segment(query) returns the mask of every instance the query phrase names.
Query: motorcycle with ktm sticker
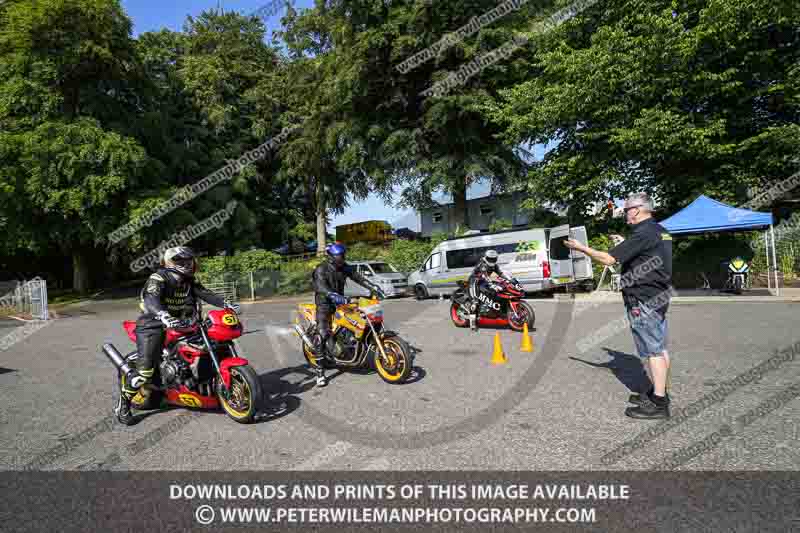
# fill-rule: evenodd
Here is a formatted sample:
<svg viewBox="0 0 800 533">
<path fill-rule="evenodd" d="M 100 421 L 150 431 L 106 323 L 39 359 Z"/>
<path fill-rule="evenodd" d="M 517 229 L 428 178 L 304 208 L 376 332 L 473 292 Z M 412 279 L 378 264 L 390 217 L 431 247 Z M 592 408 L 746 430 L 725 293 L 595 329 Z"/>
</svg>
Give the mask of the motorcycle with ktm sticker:
<svg viewBox="0 0 800 533">
<path fill-rule="evenodd" d="M 233 309 L 211 310 L 204 319 L 184 321 L 177 328 L 167 328 L 161 361 L 152 383 L 162 394 L 168 405 L 205 409 L 223 409 L 231 418 L 240 423 L 251 423 L 254 419 L 261 393 L 257 374 L 246 359 L 239 356 L 234 341 L 243 334 L 243 326 Z M 127 375 L 135 375 L 136 362 L 139 356 L 135 350 L 123 357 L 111 343 L 102 346 L 104 353 L 118 369 L 118 378 L 123 389 Z M 136 342 L 135 321 L 124 321 L 123 326 L 132 342 Z M 132 399 L 133 408 L 141 407 L 141 393 Z M 202 317 L 202 313 L 198 306 L 197 317 Z M 130 383 L 135 389 L 137 383 Z"/>
<path fill-rule="evenodd" d="M 491 291 L 491 295 L 481 291 L 478 296 L 479 304 L 477 315 L 477 326 L 509 326 L 516 331 L 522 331 L 526 323 L 531 331 L 535 323 L 535 313 L 532 307 L 521 299 L 525 296 L 524 290 L 517 280 L 498 277 L 490 282 L 488 287 Z M 461 279 L 458 283 L 458 288 L 452 296 L 450 310 L 451 320 L 456 327 L 468 327 L 470 323 L 470 302 L 468 282 Z"/>
</svg>

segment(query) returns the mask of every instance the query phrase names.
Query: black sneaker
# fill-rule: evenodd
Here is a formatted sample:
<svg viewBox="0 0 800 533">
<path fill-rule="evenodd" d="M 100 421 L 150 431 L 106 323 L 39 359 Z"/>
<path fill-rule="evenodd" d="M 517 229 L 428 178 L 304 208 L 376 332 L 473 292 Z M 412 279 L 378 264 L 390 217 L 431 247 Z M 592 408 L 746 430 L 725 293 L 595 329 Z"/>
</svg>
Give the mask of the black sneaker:
<svg viewBox="0 0 800 533">
<path fill-rule="evenodd" d="M 636 405 L 640 405 L 643 403 L 642 394 L 631 394 L 629 397 L 628 402 Z M 665 397 L 666 397 L 668 404 L 670 401 L 670 397 L 668 393 L 666 393 Z"/>
<path fill-rule="evenodd" d="M 646 396 L 640 396 L 640 404 L 634 407 L 630 407 L 625 410 L 625 415 L 632 418 L 641 419 L 665 419 L 670 417 L 669 405 L 668 401 L 661 406 L 657 405 Z"/>
</svg>

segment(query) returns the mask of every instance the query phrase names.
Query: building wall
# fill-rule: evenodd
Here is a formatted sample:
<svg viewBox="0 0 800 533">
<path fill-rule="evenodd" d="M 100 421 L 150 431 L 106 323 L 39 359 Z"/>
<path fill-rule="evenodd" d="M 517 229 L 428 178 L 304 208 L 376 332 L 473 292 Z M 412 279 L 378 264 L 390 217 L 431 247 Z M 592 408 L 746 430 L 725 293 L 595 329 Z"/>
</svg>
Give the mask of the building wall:
<svg viewBox="0 0 800 533">
<path fill-rule="evenodd" d="M 467 205 L 469 224 L 469 229 L 474 230 L 486 231 L 492 222 L 499 219 L 505 219 L 509 221 L 515 226 L 522 226 L 528 224 L 528 217 L 520 211 L 519 206 L 524 198 L 524 193 L 515 193 L 468 200 Z M 421 214 L 421 232 L 424 237 L 429 237 L 436 232 L 450 233 L 456 230 L 453 204 L 448 204 L 437 207 L 423 210 Z M 440 214 L 440 221 L 434 222 L 435 214 Z M 491 213 L 486 212 L 486 208 L 491 208 Z"/>
</svg>

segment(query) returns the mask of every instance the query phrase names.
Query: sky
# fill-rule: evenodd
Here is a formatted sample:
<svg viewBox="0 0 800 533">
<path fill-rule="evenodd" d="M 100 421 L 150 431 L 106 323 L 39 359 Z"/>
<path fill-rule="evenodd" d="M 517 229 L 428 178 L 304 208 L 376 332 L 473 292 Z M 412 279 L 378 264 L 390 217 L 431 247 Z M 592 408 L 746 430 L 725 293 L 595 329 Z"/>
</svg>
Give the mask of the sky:
<svg viewBox="0 0 800 533">
<path fill-rule="evenodd" d="M 277 6 L 277 9 L 268 9 L 276 13 L 264 22 L 269 32 L 280 28 L 280 19 L 285 10 L 285 0 L 122 0 L 122 4 L 134 24 L 133 33 L 134 37 L 148 31 L 157 31 L 164 28 L 180 32 L 188 15 L 196 16 L 205 10 L 214 9 L 220 4 L 225 10 L 236 11 L 245 14 L 253 13 L 266 6 Z M 400 209 L 386 203 L 374 194 L 361 202 L 352 202 L 349 208 L 342 214 L 331 217 L 328 227 L 332 233 L 335 226 L 368 220 L 385 220 L 397 228 L 407 227 L 419 232 L 419 218 L 417 213 L 408 209 Z M 489 183 L 480 183 L 468 189 L 468 198 L 478 198 L 489 195 Z M 314 0 L 292 0 L 296 10 L 311 7 Z M 545 147 L 538 145 L 531 150 L 537 160 L 542 158 Z M 438 202 L 447 202 L 451 199 L 443 194 L 433 198 Z"/>
</svg>

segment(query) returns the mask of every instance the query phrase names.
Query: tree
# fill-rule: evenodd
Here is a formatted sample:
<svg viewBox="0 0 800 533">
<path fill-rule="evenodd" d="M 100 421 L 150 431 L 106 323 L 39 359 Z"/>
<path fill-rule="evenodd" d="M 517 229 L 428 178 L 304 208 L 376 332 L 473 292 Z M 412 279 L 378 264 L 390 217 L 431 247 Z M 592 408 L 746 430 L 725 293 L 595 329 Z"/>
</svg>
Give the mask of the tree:
<svg viewBox="0 0 800 533">
<path fill-rule="evenodd" d="M 613 0 L 598 4 L 547 34 L 536 37 L 530 58 L 537 74 L 502 91 L 503 102 L 489 107 L 488 116 L 506 127 L 507 142 L 556 142 L 556 146 L 528 175 L 530 196 L 540 202 L 548 201 L 584 213 L 592 203 L 642 189 L 656 195 L 666 212 L 678 209 L 702 193 L 736 204 L 745 201 L 746 186 L 762 179 L 783 180 L 799 168 L 790 162 L 800 147 L 800 118 L 797 95 L 800 54 L 800 15 L 793 1 L 686 0 L 679 2 L 631 0 Z"/>
<path fill-rule="evenodd" d="M 116 0 L 20 0 L 3 6 L 0 15 L 0 181 L 2 219 L 7 226 L 1 230 L 17 235 L 16 246 L 33 250 L 44 250 L 56 245 L 64 255 L 72 257 L 73 289 L 84 292 L 90 288 L 90 260 L 98 251 L 97 242 L 117 226 L 126 193 L 135 183 L 147 164 L 147 156 L 137 141 L 103 120 L 112 115 L 124 113 L 132 103 L 126 93 L 133 76 L 134 48 L 130 37 L 131 23 Z"/>
<path fill-rule="evenodd" d="M 287 20 L 286 41 L 299 58 L 302 52 L 313 57 L 320 65 L 320 83 L 315 90 L 328 92 L 328 112 L 335 117 L 340 150 L 336 163 L 339 171 L 367 182 L 387 199 L 398 185 L 402 190 L 403 204 L 419 208 L 430 205 L 432 192 L 452 192 L 462 224 L 466 226 L 466 193 L 470 184 L 482 180 L 491 180 L 497 191 L 522 173 L 523 167 L 512 146 L 498 141 L 496 136 L 503 131 L 482 115 L 480 106 L 494 95 L 508 68 L 491 69 L 464 89 L 446 97 L 425 99 L 420 94 L 439 78 L 462 63 L 504 42 L 513 34 L 507 25 L 499 23 L 480 31 L 478 35 L 451 47 L 439 57 L 404 74 L 396 68 L 400 62 L 481 14 L 497 6 L 495 2 L 470 0 L 425 4 L 410 1 L 384 2 L 363 2 L 348 0 L 327 0 L 300 15 L 292 14 Z M 532 8 L 527 7 L 505 18 L 509 24 L 520 24 Z"/>
</svg>

